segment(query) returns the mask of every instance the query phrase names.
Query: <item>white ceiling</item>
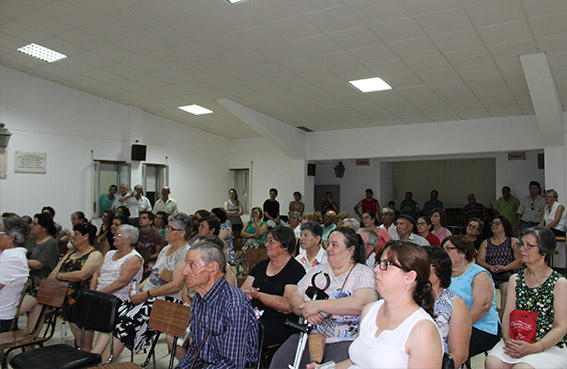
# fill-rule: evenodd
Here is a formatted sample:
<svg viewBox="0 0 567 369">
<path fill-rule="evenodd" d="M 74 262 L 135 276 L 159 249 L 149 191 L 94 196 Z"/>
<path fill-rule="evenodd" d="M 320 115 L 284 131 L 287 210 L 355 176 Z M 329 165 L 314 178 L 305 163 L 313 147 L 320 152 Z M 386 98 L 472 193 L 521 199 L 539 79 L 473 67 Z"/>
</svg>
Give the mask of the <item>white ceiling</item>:
<svg viewBox="0 0 567 369">
<path fill-rule="evenodd" d="M 294 126 L 304 126 L 316 131 L 529 114 L 535 114 L 518 55 L 546 52 L 563 108 L 567 106 L 567 0 L 249 0 L 233 6 L 222 0 L 0 0 L 0 64 L 117 102 L 138 107 L 148 112 L 229 138 L 251 137 L 259 135 L 214 101 L 220 98 L 228 98 Z M 20 53 L 15 50 L 31 41 L 65 54 L 68 58 L 49 64 Z M 348 80 L 379 76 L 392 86 L 394 90 L 362 94 L 349 85 Z M 177 106 L 197 104 L 212 110 L 215 114 L 196 116 L 179 110 Z"/>
</svg>

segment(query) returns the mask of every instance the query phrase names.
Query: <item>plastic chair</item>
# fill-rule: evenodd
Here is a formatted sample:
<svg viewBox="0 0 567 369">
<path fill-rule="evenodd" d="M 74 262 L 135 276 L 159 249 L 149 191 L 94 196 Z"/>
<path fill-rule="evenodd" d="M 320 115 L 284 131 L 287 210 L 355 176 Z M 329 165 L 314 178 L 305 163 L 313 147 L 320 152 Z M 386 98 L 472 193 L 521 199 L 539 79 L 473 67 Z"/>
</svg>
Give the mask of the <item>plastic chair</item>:
<svg viewBox="0 0 567 369">
<path fill-rule="evenodd" d="M 38 348 L 34 350 L 25 352 L 17 355 L 10 361 L 10 365 L 15 369 L 39 368 L 50 369 L 60 369 L 83 368 L 101 363 L 101 356 L 90 352 L 81 351 L 85 330 L 93 330 L 107 333 L 111 333 L 114 329 L 118 313 L 118 307 L 120 303 L 120 299 L 112 295 L 90 290 L 85 290 L 80 293 L 78 298 L 73 307 L 71 321 L 81 327 L 81 336 L 78 350 L 72 346 L 61 344 Z M 110 345 L 111 349 L 109 363 L 113 356 L 113 336 L 111 335 Z"/>
<path fill-rule="evenodd" d="M 162 332 L 174 337 L 168 369 L 173 368 L 178 337 L 183 337 L 190 322 L 191 307 L 180 304 L 158 299 L 153 304 L 148 325 L 157 332 L 153 339 L 151 348 L 145 361 L 141 366 L 132 362 L 126 362 L 114 363 L 104 366 L 103 369 L 134 369 L 145 368 L 154 354 L 156 345 Z"/>
<path fill-rule="evenodd" d="M 42 310 L 35 324 L 33 329 L 30 333 L 23 331 L 12 331 L 0 333 L 0 350 L 6 350 L 2 358 L 2 369 L 7 368 L 7 361 L 9 353 L 16 349 L 36 345 L 43 346 L 43 343 L 51 339 L 54 333 L 57 315 L 48 307 L 59 307 L 63 306 L 69 283 L 52 279 L 44 279 L 40 281 L 39 288 L 36 300 L 38 304 L 43 305 Z M 43 336 L 39 335 L 45 321 L 47 324 Z"/>
</svg>

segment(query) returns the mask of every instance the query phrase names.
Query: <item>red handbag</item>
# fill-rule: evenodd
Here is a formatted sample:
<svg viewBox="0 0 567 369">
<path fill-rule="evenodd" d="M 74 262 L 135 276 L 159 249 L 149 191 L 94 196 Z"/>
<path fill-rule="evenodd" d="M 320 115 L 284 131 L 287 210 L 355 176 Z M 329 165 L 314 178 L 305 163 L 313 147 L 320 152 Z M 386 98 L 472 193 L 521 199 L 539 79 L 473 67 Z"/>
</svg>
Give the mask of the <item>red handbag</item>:
<svg viewBox="0 0 567 369">
<path fill-rule="evenodd" d="M 538 312 L 527 311 L 515 309 L 510 314 L 510 321 L 509 325 L 511 338 L 517 340 L 522 340 L 529 343 L 534 343 L 536 335 L 537 325 L 537 320 Z"/>
</svg>

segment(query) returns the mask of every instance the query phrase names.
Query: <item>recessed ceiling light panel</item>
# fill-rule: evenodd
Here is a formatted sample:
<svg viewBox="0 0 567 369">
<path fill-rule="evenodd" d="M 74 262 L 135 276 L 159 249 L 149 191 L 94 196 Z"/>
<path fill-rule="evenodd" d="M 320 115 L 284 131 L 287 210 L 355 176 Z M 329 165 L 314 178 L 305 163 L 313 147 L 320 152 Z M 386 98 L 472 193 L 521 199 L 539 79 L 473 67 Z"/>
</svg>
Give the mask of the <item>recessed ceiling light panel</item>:
<svg viewBox="0 0 567 369">
<path fill-rule="evenodd" d="M 50 63 L 68 57 L 65 55 L 57 52 L 34 43 L 32 43 L 17 49 L 18 51 L 31 56 L 45 61 Z"/>
<path fill-rule="evenodd" d="M 393 89 L 389 85 L 380 78 L 376 77 L 374 78 L 370 78 L 350 81 L 348 82 L 362 92 L 365 93 L 369 92 L 386 90 Z"/>
<path fill-rule="evenodd" d="M 210 114 L 214 112 L 210 110 L 195 104 L 191 105 L 183 106 L 179 107 L 179 109 L 183 110 L 195 115 L 197 115 Z"/>
<path fill-rule="evenodd" d="M 233 4 L 243 2 L 247 0 L 226 0 L 228 3 Z"/>
</svg>

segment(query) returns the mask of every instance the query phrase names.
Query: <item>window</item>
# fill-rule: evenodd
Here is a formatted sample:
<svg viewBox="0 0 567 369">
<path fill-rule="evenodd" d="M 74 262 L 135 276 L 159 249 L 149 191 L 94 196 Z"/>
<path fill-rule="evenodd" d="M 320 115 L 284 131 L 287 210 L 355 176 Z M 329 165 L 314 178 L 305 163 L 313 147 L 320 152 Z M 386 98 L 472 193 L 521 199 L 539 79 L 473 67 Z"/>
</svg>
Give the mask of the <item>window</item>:
<svg viewBox="0 0 567 369">
<path fill-rule="evenodd" d="M 115 184 L 118 188 L 123 183 L 130 185 L 131 177 L 131 167 L 130 163 L 115 161 L 103 161 L 93 160 L 93 192 L 92 190 L 93 209 L 92 218 L 99 218 L 102 210 L 103 211 L 107 209 L 101 209 L 101 202 L 100 204 L 101 195 L 107 194 L 110 186 Z"/>
</svg>

